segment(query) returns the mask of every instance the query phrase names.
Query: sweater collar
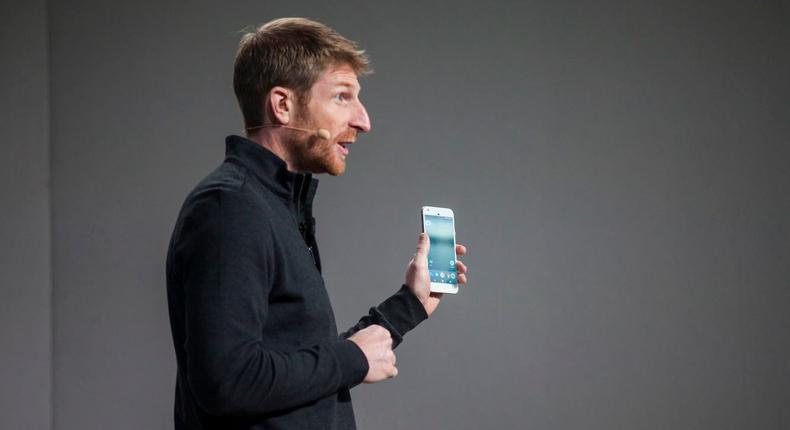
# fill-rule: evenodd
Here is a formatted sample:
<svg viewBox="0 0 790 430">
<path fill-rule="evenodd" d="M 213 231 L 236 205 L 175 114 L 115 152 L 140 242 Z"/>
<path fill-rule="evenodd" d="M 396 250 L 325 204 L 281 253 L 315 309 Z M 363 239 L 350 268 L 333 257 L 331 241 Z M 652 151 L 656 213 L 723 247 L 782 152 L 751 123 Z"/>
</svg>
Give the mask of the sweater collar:
<svg viewBox="0 0 790 430">
<path fill-rule="evenodd" d="M 246 138 L 235 135 L 226 137 L 226 160 L 235 160 L 243 165 L 253 173 L 260 181 L 266 187 L 276 194 L 295 203 L 298 212 L 304 211 L 311 212 L 313 198 L 317 189 L 318 180 L 313 178 L 310 172 L 292 172 L 288 170 L 285 161 L 263 146 Z"/>
</svg>

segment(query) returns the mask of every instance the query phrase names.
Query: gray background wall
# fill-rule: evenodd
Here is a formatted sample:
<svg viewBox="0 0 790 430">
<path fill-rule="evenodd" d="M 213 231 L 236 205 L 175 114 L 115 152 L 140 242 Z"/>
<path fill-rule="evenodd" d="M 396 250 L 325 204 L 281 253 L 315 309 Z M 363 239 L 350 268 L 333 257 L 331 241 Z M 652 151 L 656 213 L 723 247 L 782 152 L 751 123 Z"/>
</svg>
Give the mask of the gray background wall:
<svg viewBox="0 0 790 430">
<path fill-rule="evenodd" d="M 0 429 L 50 429 L 51 407 L 51 335 L 50 192 L 48 58 L 46 7 L 45 0 L 36 0 L 17 5 L 0 2 L 0 125 L 2 148 L 0 159 L 0 274 L 0 399 Z"/>
<path fill-rule="evenodd" d="M 241 28 L 282 16 L 307 16 L 328 24 L 367 48 L 377 73 L 361 82 L 374 130 L 352 148 L 348 173 L 340 178 L 322 178 L 316 205 L 325 276 L 341 330 L 400 285 L 419 230 L 418 209 L 427 203 L 456 209 L 458 238 L 469 246 L 470 286 L 457 296 L 447 298 L 433 317 L 409 335 L 397 352 L 400 374 L 394 381 L 353 390 L 359 428 L 498 428 L 781 429 L 790 427 L 790 288 L 790 167 L 790 10 L 787 2 L 420 2 L 112 2 L 77 0 L 2 6 L 2 259 L 0 427 L 69 429 L 171 429 L 175 367 L 165 303 L 164 255 L 176 213 L 187 191 L 222 158 L 224 136 L 242 128 L 231 87 L 232 59 Z"/>
</svg>

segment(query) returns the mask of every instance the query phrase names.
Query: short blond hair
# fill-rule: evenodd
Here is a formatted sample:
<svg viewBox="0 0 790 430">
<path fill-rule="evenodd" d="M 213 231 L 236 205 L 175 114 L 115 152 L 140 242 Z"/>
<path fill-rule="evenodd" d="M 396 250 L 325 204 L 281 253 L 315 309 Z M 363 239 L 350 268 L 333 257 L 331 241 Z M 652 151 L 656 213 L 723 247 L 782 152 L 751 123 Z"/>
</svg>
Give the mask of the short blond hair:
<svg viewBox="0 0 790 430">
<path fill-rule="evenodd" d="M 348 65 L 359 75 L 365 75 L 371 72 L 368 59 L 363 50 L 359 49 L 356 43 L 344 37 L 326 25 L 304 18 L 281 18 L 266 23 L 253 32 L 245 33 L 241 39 L 235 59 L 233 86 L 247 128 L 262 125 L 264 98 L 274 86 L 280 86 L 294 90 L 301 105 L 307 105 L 309 90 L 324 70 L 333 65 Z"/>
</svg>

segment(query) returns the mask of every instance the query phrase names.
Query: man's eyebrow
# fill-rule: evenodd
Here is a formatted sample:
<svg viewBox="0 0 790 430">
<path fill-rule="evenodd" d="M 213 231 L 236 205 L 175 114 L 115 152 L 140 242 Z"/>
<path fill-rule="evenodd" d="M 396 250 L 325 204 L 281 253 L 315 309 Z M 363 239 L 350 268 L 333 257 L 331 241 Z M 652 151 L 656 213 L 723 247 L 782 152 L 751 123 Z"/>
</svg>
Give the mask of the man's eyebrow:
<svg viewBox="0 0 790 430">
<path fill-rule="evenodd" d="M 353 89 L 359 88 L 359 86 L 350 82 L 344 81 L 340 81 L 333 84 L 334 87 L 345 87 Z"/>
</svg>

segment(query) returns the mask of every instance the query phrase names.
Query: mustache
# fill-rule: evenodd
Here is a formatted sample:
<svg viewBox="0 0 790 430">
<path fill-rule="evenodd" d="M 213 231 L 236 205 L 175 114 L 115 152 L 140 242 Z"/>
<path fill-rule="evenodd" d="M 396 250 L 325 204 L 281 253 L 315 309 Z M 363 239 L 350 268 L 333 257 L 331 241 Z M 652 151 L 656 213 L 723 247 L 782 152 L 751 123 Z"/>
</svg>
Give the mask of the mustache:
<svg viewBox="0 0 790 430">
<path fill-rule="evenodd" d="M 355 141 L 357 137 L 358 133 L 358 131 L 354 129 L 352 129 L 348 131 L 341 134 L 337 136 L 334 140 L 339 142 L 346 141 Z"/>
</svg>

